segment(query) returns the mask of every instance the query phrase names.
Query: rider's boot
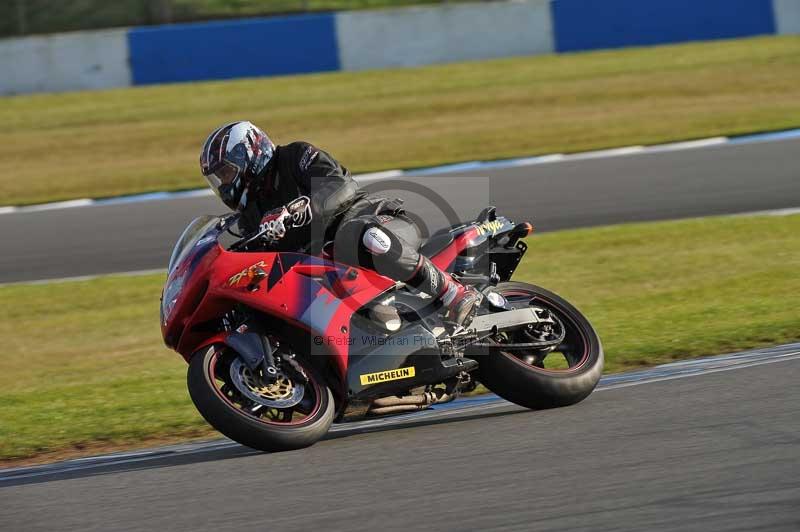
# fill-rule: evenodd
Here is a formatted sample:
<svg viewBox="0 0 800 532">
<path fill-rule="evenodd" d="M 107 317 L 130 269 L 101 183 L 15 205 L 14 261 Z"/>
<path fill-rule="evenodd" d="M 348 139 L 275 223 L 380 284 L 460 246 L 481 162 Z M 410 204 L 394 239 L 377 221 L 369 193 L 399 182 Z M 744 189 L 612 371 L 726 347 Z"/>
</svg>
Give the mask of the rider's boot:
<svg viewBox="0 0 800 532">
<path fill-rule="evenodd" d="M 447 288 L 440 298 L 447 309 L 445 319 L 453 323 L 457 326 L 467 327 L 471 322 L 475 312 L 477 305 L 480 301 L 481 296 L 473 287 L 464 285 L 456 281 L 446 274 Z"/>
<path fill-rule="evenodd" d="M 471 321 L 482 295 L 472 287 L 461 284 L 436 266 L 427 257 L 421 256 L 415 275 L 406 283 L 430 295 L 441 302 L 445 308 L 444 318 L 457 327 L 467 327 Z"/>
</svg>

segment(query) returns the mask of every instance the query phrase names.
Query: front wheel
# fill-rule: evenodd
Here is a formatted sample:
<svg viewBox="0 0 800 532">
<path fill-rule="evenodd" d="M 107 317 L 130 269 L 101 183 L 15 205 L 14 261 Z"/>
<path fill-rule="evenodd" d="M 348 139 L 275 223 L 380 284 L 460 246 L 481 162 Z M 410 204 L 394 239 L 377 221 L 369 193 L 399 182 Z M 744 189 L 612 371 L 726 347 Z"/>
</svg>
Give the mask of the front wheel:
<svg viewBox="0 0 800 532">
<path fill-rule="evenodd" d="M 277 381 L 266 385 L 255 372 L 251 371 L 234 351 L 224 345 L 216 345 L 194 354 L 189 365 L 187 380 L 190 396 L 201 415 L 216 429 L 226 436 L 244 445 L 258 450 L 271 452 L 298 449 L 312 445 L 326 434 L 333 420 L 335 408 L 332 393 L 310 364 L 304 364 L 297 358 L 285 358 L 279 363 Z"/>
<path fill-rule="evenodd" d="M 586 398 L 595 388 L 602 374 L 604 355 L 600 340 L 590 323 L 574 306 L 554 293 L 534 285 L 518 282 L 505 282 L 498 285 L 495 290 L 503 295 L 512 307 L 519 308 L 530 305 L 545 309 L 557 318 L 563 328 L 559 333 L 560 343 L 547 349 L 503 350 L 503 342 L 514 343 L 530 342 L 530 338 L 504 338 L 487 354 L 480 357 L 477 378 L 493 392 L 507 400 L 532 409 L 541 409 L 572 405 Z"/>
</svg>

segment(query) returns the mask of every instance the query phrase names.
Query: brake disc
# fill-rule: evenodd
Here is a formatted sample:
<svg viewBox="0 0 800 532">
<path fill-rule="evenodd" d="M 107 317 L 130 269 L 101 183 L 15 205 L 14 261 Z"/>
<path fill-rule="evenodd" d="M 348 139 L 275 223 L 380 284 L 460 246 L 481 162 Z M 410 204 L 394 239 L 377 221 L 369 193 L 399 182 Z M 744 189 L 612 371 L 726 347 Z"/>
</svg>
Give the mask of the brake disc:
<svg viewBox="0 0 800 532">
<path fill-rule="evenodd" d="M 241 358 L 237 357 L 230 365 L 230 374 L 232 382 L 236 389 L 253 402 L 267 407 L 281 409 L 293 407 L 301 401 L 304 395 L 304 385 L 286 374 L 282 369 L 278 367 L 278 372 L 273 383 L 269 384 L 264 383 L 260 377 L 244 364 Z"/>
</svg>

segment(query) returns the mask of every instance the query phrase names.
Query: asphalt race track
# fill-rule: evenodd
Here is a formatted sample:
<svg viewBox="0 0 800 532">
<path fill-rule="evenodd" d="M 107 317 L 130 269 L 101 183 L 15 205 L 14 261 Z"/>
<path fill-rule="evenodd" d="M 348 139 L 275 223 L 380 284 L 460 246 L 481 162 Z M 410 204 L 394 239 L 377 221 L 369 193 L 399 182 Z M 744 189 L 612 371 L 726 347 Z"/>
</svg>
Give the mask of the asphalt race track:
<svg viewBox="0 0 800 532">
<path fill-rule="evenodd" d="M 72 472 L 47 472 L 41 475 L 4 476 L 0 469 L 0 528 L 11 531 L 242 530 L 501 530 L 796 531 L 800 525 L 800 412 L 797 402 L 800 343 L 775 349 L 661 366 L 635 374 L 606 377 L 601 388 L 577 407 L 532 412 L 496 400 L 479 415 L 376 428 L 371 433 L 347 432 L 302 451 L 264 455 L 227 442 L 200 452 L 178 452 L 139 461 L 118 458 L 115 465 L 94 468 L 76 461 Z"/>
<path fill-rule="evenodd" d="M 0 531 L 245 530 L 633 530 L 794 531 L 800 529 L 800 382 L 800 344 L 777 349 L 772 359 L 752 362 L 746 354 L 717 358 L 710 364 L 692 361 L 641 372 L 647 379 L 631 375 L 605 377 L 603 387 L 578 406 L 534 413 L 489 397 L 456 404 L 454 410 L 342 429 L 310 449 L 280 454 L 257 453 L 224 440 L 170 451 L 155 450 L 13 471 L 0 470 Z M 418 181 L 442 192 L 462 217 L 474 213 L 487 197 L 511 218 L 532 218 L 540 230 L 800 207 L 800 139 L 622 156 L 456 173 L 461 176 L 490 176 L 473 187 L 456 187 L 443 176 L 425 176 Z M 198 214 L 221 211 L 214 197 L 192 198 L 0 215 L 5 250 L 0 259 L 0 283 L 164 267 L 173 242 L 185 224 Z M 411 198 L 409 206 L 432 220 L 431 206 Z"/>
<path fill-rule="evenodd" d="M 443 175 L 419 177 L 418 181 L 442 194 L 462 218 L 473 218 L 481 206 L 490 201 L 499 207 L 499 212 L 517 220 L 532 219 L 540 231 L 616 223 L 800 207 L 800 139 L 740 144 L 729 144 L 679 151 L 591 158 L 527 166 L 454 172 L 458 176 L 486 176 L 490 180 L 477 180 L 475 186 L 463 186 Z M 189 198 L 0 215 L 4 251 L 0 257 L 0 282 L 8 282 L 164 268 L 173 245 L 185 225 L 197 215 L 224 211 L 215 197 Z M 419 212 L 436 229 L 437 207 L 403 191 L 397 193 L 409 199 L 408 208 Z"/>
</svg>

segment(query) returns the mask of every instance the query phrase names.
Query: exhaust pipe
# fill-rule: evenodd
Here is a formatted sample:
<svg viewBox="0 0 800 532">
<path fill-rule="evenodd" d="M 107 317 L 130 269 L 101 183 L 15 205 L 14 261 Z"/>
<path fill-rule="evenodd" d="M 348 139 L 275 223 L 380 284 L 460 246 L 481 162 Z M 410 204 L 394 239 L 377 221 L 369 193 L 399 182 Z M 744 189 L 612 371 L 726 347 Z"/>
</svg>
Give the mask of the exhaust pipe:
<svg viewBox="0 0 800 532">
<path fill-rule="evenodd" d="M 370 409 L 368 412 L 369 415 L 383 415 L 395 413 L 417 411 L 426 409 L 428 405 L 396 405 L 394 406 L 390 406 Z"/>
<path fill-rule="evenodd" d="M 380 415 L 392 413 L 422 410 L 434 404 L 439 404 L 449 402 L 456 398 L 456 393 L 448 394 L 444 389 L 433 389 L 432 391 L 421 394 L 404 396 L 392 396 L 375 399 L 371 404 L 368 414 Z"/>
</svg>

